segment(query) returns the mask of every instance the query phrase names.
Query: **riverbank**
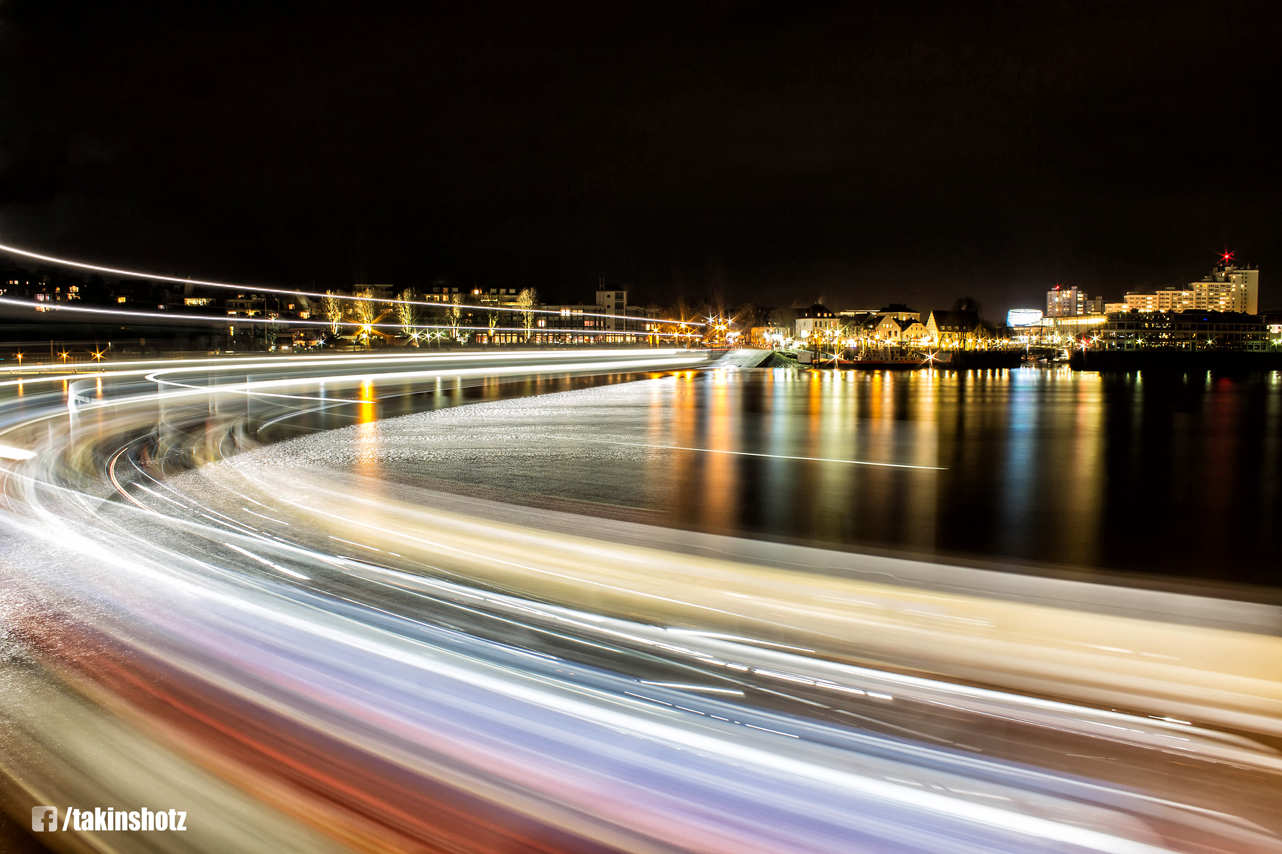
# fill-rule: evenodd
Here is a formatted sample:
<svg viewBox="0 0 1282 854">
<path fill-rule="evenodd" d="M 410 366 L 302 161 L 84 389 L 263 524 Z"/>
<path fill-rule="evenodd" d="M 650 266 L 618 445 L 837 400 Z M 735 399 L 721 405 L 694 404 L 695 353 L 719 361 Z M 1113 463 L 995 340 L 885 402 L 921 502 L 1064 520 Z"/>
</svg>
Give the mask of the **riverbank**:
<svg viewBox="0 0 1282 854">
<path fill-rule="evenodd" d="M 1132 351 L 1109 350 L 1079 351 L 1071 353 L 1069 363 L 1074 371 L 1093 371 L 1130 373 L 1144 371 L 1175 373 L 1213 371 L 1223 373 L 1252 373 L 1266 371 L 1282 370 L 1282 352 L 1201 351 L 1154 350 Z"/>
</svg>

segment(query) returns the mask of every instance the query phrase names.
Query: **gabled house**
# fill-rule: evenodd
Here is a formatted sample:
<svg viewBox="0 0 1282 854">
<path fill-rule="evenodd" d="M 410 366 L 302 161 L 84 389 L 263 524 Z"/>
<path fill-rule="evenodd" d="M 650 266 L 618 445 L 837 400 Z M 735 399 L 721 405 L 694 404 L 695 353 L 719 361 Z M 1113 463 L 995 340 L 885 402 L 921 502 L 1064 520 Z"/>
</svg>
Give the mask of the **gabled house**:
<svg viewBox="0 0 1282 854">
<path fill-rule="evenodd" d="M 795 321 L 796 337 L 800 339 L 807 339 L 814 335 L 824 336 L 833 333 L 840 328 L 840 320 L 836 315 L 821 304 L 814 304 L 803 312 Z"/>
<path fill-rule="evenodd" d="M 929 341 L 938 347 L 953 349 L 973 349 L 989 337 L 977 313 L 972 311 L 958 311 L 932 310 L 925 326 Z"/>
</svg>

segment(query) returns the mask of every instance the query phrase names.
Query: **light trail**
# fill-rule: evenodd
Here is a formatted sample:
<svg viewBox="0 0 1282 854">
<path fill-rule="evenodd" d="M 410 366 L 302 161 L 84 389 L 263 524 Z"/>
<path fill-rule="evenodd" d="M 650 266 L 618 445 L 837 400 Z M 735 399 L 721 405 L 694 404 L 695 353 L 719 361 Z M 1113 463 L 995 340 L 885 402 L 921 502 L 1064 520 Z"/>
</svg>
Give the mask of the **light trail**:
<svg viewBox="0 0 1282 854">
<path fill-rule="evenodd" d="M 603 439 L 575 437 L 557 437 L 568 441 L 645 448 L 657 450 L 670 450 L 690 452 L 788 460 L 845 464 L 849 465 L 939 471 L 946 471 L 946 467 L 884 462 L 776 454 L 771 453 L 743 451 L 645 443 L 627 442 Z"/>
<path fill-rule="evenodd" d="M 0 570 L 7 587 L 0 625 L 25 658 L 0 695 L 0 731 L 20 733 L 25 748 L 0 756 L 0 770 L 35 802 L 106 803 L 178 796 L 200 821 L 189 842 L 206 850 L 373 851 L 445 848 L 467 854 L 520 850 L 765 854 L 1114 852 L 1277 851 L 1279 756 L 1251 736 L 1282 728 L 1282 639 L 1239 629 L 1204 629 L 1164 621 L 1196 606 L 1152 593 L 1145 620 L 1020 602 L 1021 580 L 988 578 L 1003 600 L 958 591 L 952 567 L 825 553 L 842 571 L 813 571 L 817 550 L 723 539 L 716 557 L 677 551 L 666 530 L 510 506 L 393 483 L 376 473 L 395 423 L 368 423 L 261 448 L 263 426 L 316 408 L 290 392 L 326 384 L 336 406 L 371 402 L 342 396 L 344 387 L 372 381 L 430 390 L 438 377 L 628 373 L 657 354 L 623 350 L 608 354 L 541 353 L 383 360 L 333 356 L 204 365 L 152 362 L 103 371 L 102 400 L 68 409 L 77 391 L 0 399 L 0 439 L 22 454 L 1 463 Z M 476 441 L 443 411 L 413 417 L 410 447 L 430 457 L 441 438 Z M 476 403 L 476 421 L 496 435 L 528 436 L 534 407 Z M 704 354 L 672 351 L 657 358 L 699 366 Z M 503 465 L 505 448 L 481 444 L 488 464 Z M 246 514 L 271 523 L 271 531 L 236 522 Z M 857 462 L 780 456 L 781 461 Z M 1236 606 L 1213 604 L 1222 621 Z"/>
<path fill-rule="evenodd" d="M 368 302 L 395 305 L 411 305 L 444 310 L 449 308 L 528 314 L 562 315 L 559 309 L 522 308 L 515 306 L 480 305 L 367 297 L 277 288 L 267 286 L 241 285 L 167 276 L 95 265 L 37 253 L 0 243 L 0 252 L 72 268 L 90 270 L 100 273 L 220 289 L 258 292 L 289 296 L 302 296 L 319 299 L 330 298 L 355 302 Z M 689 320 L 648 319 L 649 322 L 691 326 L 706 326 L 705 322 Z M 626 315 L 576 311 L 575 316 L 616 319 L 627 319 Z M 433 327 L 414 324 L 415 328 L 461 328 L 457 327 Z M 645 320 L 634 316 L 636 320 Z"/>
<path fill-rule="evenodd" d="M 221 325 L 235 325 L 244 323 L 282 326 L 289 325 L 320 327 L 351 326 L 363 329 L 404 329 L 404 324 L 387 322 L 331 321 L 209 315 L 181 313 L 167 314 L 71 305 L 64 303 L 45 303 L 0 297 L 0 304 L 46 313 L 61 312 L 140 318 L 168 323 L 188 321 L 217 323 Z M 497 331 L 523 334 L 529 336 L 562 334 L 608 336 L 635 335 L 639 337 L 696 338 L 701 337 L 691 333 L 669 332 L 653 332 L 576 328 L 541 328 L 472 326 L 440 324 L 415 324 L 411 328 L 444 331 L 492 332 Z"/>
</svg>

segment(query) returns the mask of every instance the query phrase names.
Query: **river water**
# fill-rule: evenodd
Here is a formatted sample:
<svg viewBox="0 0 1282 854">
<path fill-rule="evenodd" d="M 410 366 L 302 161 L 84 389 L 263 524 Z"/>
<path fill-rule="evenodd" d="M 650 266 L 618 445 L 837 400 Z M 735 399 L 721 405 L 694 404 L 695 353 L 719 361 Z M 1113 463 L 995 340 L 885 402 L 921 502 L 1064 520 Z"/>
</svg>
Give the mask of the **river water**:
<svg viewBox="0 0 1282 854">
<path fill-rule="evenodd" d="M 476 403 L 361 424 L 359 453 L 337 449 L 356 440 L 351 430 L 336 431 L 322 457 L 387 477 L 525 503 L 711 532 L 993 563 L 1117 571 L 1282 586 L 1282 375 L 1247 377 L 1102 375 L 1054 368 L 986 372 L 707 371 L 597 385 L 517 399 L 499 386 L 467 393 Z"/>
</svg>

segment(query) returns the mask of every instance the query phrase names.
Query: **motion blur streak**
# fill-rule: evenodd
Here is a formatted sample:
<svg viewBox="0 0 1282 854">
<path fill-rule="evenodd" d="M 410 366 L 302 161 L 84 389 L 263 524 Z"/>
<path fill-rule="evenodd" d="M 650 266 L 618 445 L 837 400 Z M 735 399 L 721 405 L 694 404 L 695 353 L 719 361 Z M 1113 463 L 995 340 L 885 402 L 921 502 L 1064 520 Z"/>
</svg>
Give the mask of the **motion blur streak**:
<svg viewBox="0 0 1282 854">
<path fill-rule="evenodd" d="M 397 482 L 381 453 L 382 430 L 398 422 L 430 458 L 441 438 L 485 447 L 496 465 L 524 444 L 584 443 L 533 429 L 528 408 L 472 404 L 512 445 L 495 448 L 435 410 L 379 422 L 380 406 L 504 382 L 520 392 L 574 382 L 611 383 L 644 375 L 656 395 L 671 387 L 671 372 L 708 367 L 707 354 L 679 349 L 226 361 L 103 365 L 90 377 L 50 373 L 0 388 L 0 506 L 5 668 L 0 694 L 4 783 L 10 803 L 173 806 L 188 811 L 190 831 L 163 841 L 189 850 L 543 852 L 1246 852 L 1279 850 L 1282 733 L 1282 621 L 1274 608 L 1151 591 L 1106 608 L 1092 585 L 678 532 L 501 503 Z M 929 479 L 939 467 L 897 460 L 796 459 L 810 466 L 898 465 Z M 711 450 L 609 436 L 599 442 L 657 455 Z M 111 850 L 152 851 L 155 840 L 117 835 Z M 108 845 L 87 834 L 76 845 Z"/>
<path fill-rule="evenodd" d="M 373 302 L 396 305 L 417 305 L 433 308 L 443 308 L 444 304 L 403 299 L 316 292 L 256 285 L 234 284 L 181 278 L 101 266 L 33 252 L 4 244 L 0 244 L 0 253 L 8 254 L 65 267 L 69 267 L 114 275 L 228 290 L 247 290 L 291 296 L 304 296 L 318 299 L 328 297 L 338 300 L 356 302 Z M 691 326 L 705 326 L 705 322 L 694 320 L 675 320 L 663 319 L 658 322 Z M 457 307 L 465 309 L 493 310 L 491 306 L 461 303 L 454 303 Z M 559 310 L 531 308 L 519 310 L 533 314 L 559 314 Z M 590 317 L 612 318 L 616 315 L 593 312 L 579 312 L 579 316 Z"/>
</svg>

